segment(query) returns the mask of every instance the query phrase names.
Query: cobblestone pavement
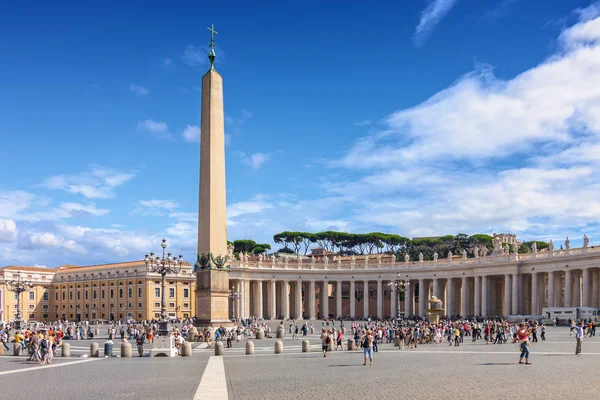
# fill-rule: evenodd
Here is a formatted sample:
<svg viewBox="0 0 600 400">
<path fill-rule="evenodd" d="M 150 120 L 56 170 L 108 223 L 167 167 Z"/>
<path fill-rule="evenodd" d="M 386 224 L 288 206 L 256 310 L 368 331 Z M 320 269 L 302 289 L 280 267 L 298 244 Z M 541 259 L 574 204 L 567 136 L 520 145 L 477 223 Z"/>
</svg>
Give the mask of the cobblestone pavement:
<svg viewBox="0 0 600 400">
<path fill-rule="evenodd" d="M 518 349 L 516 344 L 487 345 L 482 341 L 473 344 L 468 338 L 460 347 L 438 344 L 421 345 L 415 350 L 399 350 L 390 344 L 381 344 L 372 366 L 362 366 L 362 351 L 333 351 L 325 359 L 320 352 L 320 342 L 318 333 L 294 340 L 286 333 L 283 354 L 274 354 L 274 339 L 254 340 L 255 356 L 245 356 L 245 341 L 225 351 L 224 360 L 229 399 L 294 399 L 306 392 L 312 398 L 332 399 L 337 398 L 359 399 L 368 396 L 384 396 L 391 399 L 416 398 L 432 395 L 462 399 L 503 398 L 516 396 L 528 399 L 568 399 L 582 396 L 593 397 L 597 390 L 596 368 L 600 360 L 600 338 L 585 338 L 582 356 L 574 356 L 575 341 L 566 328 L 548 328 L 547 343 L 532 343 L 532 366 L 518 365 Z M 169 399 L 193 399 L 210 356 L 214 356 L 214 349 L 195 348 L 190 358 L 142 358 L 82 359 L 76 354 L 69 358 L 56 357 L 51 368 L 28 362 L 25 356 L 15 357 L 8 355 L 0 357 L 0 391 L 4 398 L 20 398 L 26 392 L 29 399 L 59 391 L 62 399 L 84 398 L 88 400 L 112 398 Z M 72 355 L 79 346 L 82 354 L 89 348 L 89 341 L 71 341 Z M 303 339 L 309 339 L 311 346 L 311 353 L 300 353 Z"/>
</svg>

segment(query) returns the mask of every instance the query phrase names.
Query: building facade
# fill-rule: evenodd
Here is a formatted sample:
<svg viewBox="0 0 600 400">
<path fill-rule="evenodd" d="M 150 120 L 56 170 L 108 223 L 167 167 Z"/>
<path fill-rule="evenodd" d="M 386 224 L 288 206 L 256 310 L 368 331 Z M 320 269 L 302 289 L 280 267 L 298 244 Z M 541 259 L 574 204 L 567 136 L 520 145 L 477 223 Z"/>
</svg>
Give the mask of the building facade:
<svg viewBox="0 0 600 400">
<path fill-rule="evenodd" d="M 325 316 L 340 317 L 387 317 L 396 315 L 397 307 L 396 294 L 389 290 L 386 284 L 399 278 L 411 282 L 400 303 L 401 311 L 408 315 L 424 316 L 428 298 L 435 296 L 442 300 L 446 315 L 481 316 L 540 315 L 545 306 L 568 307 L 581 306 L 600 307 L 599 288 L 600 247 L 569 248 L 567 243 L 564 250 L 551 250 L 533 254 L 507 254 L 503 248 L 497 255 L 472 258 L 461 257 L 431 261 L 398 261 L 393 256 L 379 255 L 348 257 L 336 257 L 332 260 L 327 257 L 271 259 L 243 257 L 238 261 L 233 262 L 230 277 L 231 291 L 240 293 L 239 299 L 230 301 L 230 313 L 236 316 L 249 317 L 312 319 Z"/>
<path fill-rule="evenodd" d="M 13 266 L 0 268 L 0 304 L 2 312 L 0 319 L 6 321 L 14 319 L 17 309 L 15 293 L 11 292 L 7 282 L 15 278 L 18 273 L 22 279 L 31 281 L 35 286 L 28 292 L 21 293 L 21 310 L 24 320 L 53 321 L 64 319 L 71 321 L 90 320 L 123 320 L 131 318 L 139 321 L 156 318 L 160 318 L 161 300 L 161 278 L 159 274 L 147 272 L 143 261 L 89 266 L 64 265 L 55 269 Z M 181 272 L 175 275 L 167 275 L 166 288 L 166 299 L 167 313 L 169 317 L 188 318 L 195 315 L 195 276 L 189 263 L 184 263 Z"/>
</svg>

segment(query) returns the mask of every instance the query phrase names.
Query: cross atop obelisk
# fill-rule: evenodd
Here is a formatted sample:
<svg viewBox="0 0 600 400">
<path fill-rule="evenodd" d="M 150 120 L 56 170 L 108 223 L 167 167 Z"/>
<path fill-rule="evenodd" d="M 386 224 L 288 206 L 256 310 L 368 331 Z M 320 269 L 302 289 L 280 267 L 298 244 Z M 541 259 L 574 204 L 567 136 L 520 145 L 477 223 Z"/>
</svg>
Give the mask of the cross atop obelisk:
<svg viewBox="0 0 600 400">
<path fill-rule="evenodd" d="M 211 67 L 202 78 L 201 122 L 200 145 L 200 169 L 197 260 L 194 268 L 197 274 L 196 307 L 199 326 L 211 326 L 230 325 L 229 312 L 229 263 L 227 242 L 226 215 L 225 152 L 224 128 L 223 79 L 214 68 L 214 37 L 216 33 L 213 25 L 208 29 L 211 33 L 211 46 L 208 57 L 211 63 Z"/>
<path fill-rule="evenodd" d="M 215 47 L 214 35 L 219 33 L 214 30 L 214 24 L 212 24 L 211 27 L 207 27 L 207 29 L 211 32 L 211 36 L 210 49 L 208 57 L 210 61 L 211 65 L 211 69 L 214 69 L 214 61 L 216 57 L 216 54 L 214 49 Z"/>
</svg>

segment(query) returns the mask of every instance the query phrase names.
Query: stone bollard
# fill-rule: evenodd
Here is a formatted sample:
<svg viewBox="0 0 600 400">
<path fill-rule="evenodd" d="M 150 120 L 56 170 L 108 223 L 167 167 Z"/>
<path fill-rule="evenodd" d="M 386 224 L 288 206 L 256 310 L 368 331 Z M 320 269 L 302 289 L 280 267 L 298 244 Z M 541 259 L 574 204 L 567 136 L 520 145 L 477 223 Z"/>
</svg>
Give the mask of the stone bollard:
<svg viewBox="0 0 600 400">
<path fill-rule="evenodd" d="M 399 338 L 398 336 L 394 336 L 393 339 L 394 347 L 399 347 Z"/>
<path fill-rule="evenodd" d="M 90 345 L 90 357 L 99 357 L 99 344 L 96 342 L 92 342 Z"/>
<path fill-rule="evenodd" d="M 63 342 L 61 346 L 61 357 L 70 357 L 70 345 L 68 342 L 64 341 Z"/>
<path fill-rule="evenodd" d="M 314 334 L 314 327 L 311 326 L 310 329 L 310 334 Z"/>
<path fill-rule="evenodd" d="M 192 352 L 191 342 L 187 342 L 187 341 L 183 343 L 181 352 L 181 356 L 186 357 L 191 356 Z"/>
<path fill-rule="evenodd" d="M 347 347 L 348 351 L 356 350 L 355 349 L 355 341 L 352 339 L 348 339 L 347 342 Z"/>
<path fill-rule="evenodd" d="M 342 329 L 342 334 L 346 334 L 346 329 L 347 328 L 343 327 L 342 327 L 341 331 Z"/>
<path fill-rule="evenodd" d="M 0 356 L 3 356 L 4 354 L 4 350 L 5 350 L 3 345 L 0 345 Z"/>
<path fill-rule="evenodd" d="M 237 338 L 238 336 L 236 332 L 234 331 L 232 334 L 232 343 L 233 343 L 237 342 L 238 339 Z"/>
<path fill-rule="evenodd" d="M 256 339 L 259 340 L 264 339 L 264 330 L 262 328 L 258 328 L 256 334 Z"/>
<path fill-rule="evenodd" d="M 100 335 L 100 329 L 98 328 L 96 328 L 94 332 L 94 336 L 97 337 Z"/>
<path fill-rule="evenodd" d="M 330 352 L 334 351 L 334 344 L 333 342 L 329 342 L 327 347 L 327 351 Z"/>
<path fill-rule="evenodd" d="M 310 342 L 307 340 L 303 340 L 302 343 L 302 352 L 310 352 Z"/>
<path fill-rule="evenodd" d="M 284 337 L 284 329 L 279 328 L 276 333 L 276 338 L 279 339 L 283 339 Z"/>
<path fill-rule="evenodd" d="M 113 357 L 113 342 L 111 341 L 106 341 L 104 344 L 104 356 L 107 357 Z"/>
<path fill-rule="evenodd" d="M 21 352 L 22 348 L 22 347 L 20 343 L 14 343 L 13 348 L 13 356 L 19 356 Z"/>
<path fill-rule="evenodd" d="M 253 355 L 254 353 L 254 344 L 253 342 L 248 340 L 246 343 L 246 355 Z"/>
<path fill-rule="evenodd" d="M 121 358 L 131 358 L 132 356 L 132 347 L 131 343 L 127 342 L 123 342 L 121 345 Z"/>
<path fill-rule="evenodd" d="M 276 340 L 274 346 L 274 352 L 275 354 L 279 354 L 283 352 L 283 342 L 279 340 Z"/>
<path fill-rule="evenodd" d="M 215 343 L 215 356 L 223 356 L 224 348 L 223 343 L 219 341 Z"/>
</svg>

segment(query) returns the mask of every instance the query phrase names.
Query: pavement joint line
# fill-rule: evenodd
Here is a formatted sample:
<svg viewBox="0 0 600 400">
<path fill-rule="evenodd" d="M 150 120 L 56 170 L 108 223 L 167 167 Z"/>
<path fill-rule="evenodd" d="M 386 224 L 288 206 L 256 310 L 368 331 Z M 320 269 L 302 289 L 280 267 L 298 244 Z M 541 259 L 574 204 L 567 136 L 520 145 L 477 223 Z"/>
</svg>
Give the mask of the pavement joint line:
<svg viewBox="0 0 600 400">
<path fill-rule="evenodd" d="M 34 367 L 17 369 L 16 370 L 4 371 L 0 372 L 0 376 L 2 375 L 6 375 L 23 372 L 27 371 L 27 372 L 35 370 L 52 368 L 65 366 L 88 362 L 95 361 L 103 360 L 103 358 L 94 358 L 90 359 L 79 360 L 70 362 L 59 363 Z"/>
<path fill-rule="evenodd" d="M 195 400 L 228 400 L 228 392 L 223 357 L 219 356 L 211 356 L 209 359 L 194 397 Z"/>
</svg>

